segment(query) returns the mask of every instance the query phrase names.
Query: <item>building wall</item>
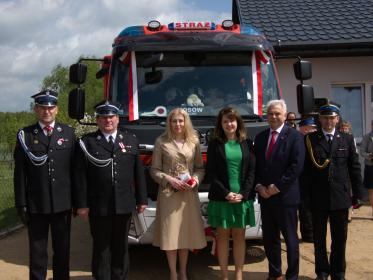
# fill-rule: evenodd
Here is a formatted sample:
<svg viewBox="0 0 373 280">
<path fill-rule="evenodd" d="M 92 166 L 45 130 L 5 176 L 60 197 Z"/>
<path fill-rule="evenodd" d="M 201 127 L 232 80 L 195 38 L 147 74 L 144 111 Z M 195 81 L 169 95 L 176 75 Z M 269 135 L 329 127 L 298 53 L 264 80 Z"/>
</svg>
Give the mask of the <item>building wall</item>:
<svg viewBox="0 0 373 280">
<path fill-rule="evenodd" d="M 373 117 L 373 111 L 371 99 L 373 84 L 373 57 L 338 57 L 334 58 L 316 58 L 306 59 L 312 62 L 313 78 L 303 83 L 313 85 L 315 97 L 322 97 L 331 98 L 331 89 L 333 84 L 346 85 L 363 84 L 366 90 L 363 102 L 364 122 L 365 133 L 371 130 L 370 121 Z M 293 111 L 297 113 L 296 86 L 298 83 L 294 76 L 293 67 L 294 59 L 286 59 L 277 61 L 278 72 L 284 99 L 285 99 L 288 105 L 289 111 Z"/>
</svg>

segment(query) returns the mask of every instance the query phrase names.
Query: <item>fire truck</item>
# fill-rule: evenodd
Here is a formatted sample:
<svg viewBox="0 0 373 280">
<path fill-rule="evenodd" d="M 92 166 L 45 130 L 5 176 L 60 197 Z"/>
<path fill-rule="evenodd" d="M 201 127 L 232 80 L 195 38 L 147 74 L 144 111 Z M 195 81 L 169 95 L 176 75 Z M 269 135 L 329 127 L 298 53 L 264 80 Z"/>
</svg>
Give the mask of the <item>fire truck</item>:
<svg viewBox="0 0 373 280">
<path fill-rule="evenodd" d="M 207 147 L 219 110 L 226 106 L 234 106 L 243 117 L 249 138 L 253 139 L 257 133 L 267 128 L 265 106 L 268 101 L 282 98 L 280 86 L 276 70 L 273 48 L 263 35 L 250 25 L 239 25 L 230 20 L 226 20 L 219 24 L 212 22 L 175 22 L 164 24 L 154 20 L 143 26 L 133 26 L 123 29 L 114 40 L 111 54 L 101 59 L 101 68 L 95 76 L 104 80 L 104 98 L 120 103 L 122 107 L 120 114 L 120 127 L 135 134 L 139 140 L 141 156 L 145 169 L 149 197 L 148 207 L 142 215 L 134 215 L 129 238 L 131 243 L 147 244 L 152 242 L 152 224 L 154 220 L 156 208 L 157 186 L 149 175 L 153 146 L 156 138 L 164 132 L 166 116 L 174 107 L 180 107 L 188 112 L 199 135 L 204 160 L 206 160 Z M 69 93 L 69 117 L 80 120 L 84 118 L 85 107 L 85 94 L 83 85 L 86 78 L 87 67 L 82 59 L 77 63 L 70 66 L 70 81 L 78 86 Z M 260 206 L 255 201 L 256 226 L 246 229 L 246 238 L 262 238 Z M 298 79 L 303 80 L 310 77 L 310 65 L 299 59 L 294 68 Z M 199 189 L 202 216 L 208 229 L 206 213 L 208 185 L 202 183 Z M 298 97 L 302 108 L 308 106 L 307 99 L 310 95 L 309 88 L 302 83 L 299 87 Z"/>
</svg>

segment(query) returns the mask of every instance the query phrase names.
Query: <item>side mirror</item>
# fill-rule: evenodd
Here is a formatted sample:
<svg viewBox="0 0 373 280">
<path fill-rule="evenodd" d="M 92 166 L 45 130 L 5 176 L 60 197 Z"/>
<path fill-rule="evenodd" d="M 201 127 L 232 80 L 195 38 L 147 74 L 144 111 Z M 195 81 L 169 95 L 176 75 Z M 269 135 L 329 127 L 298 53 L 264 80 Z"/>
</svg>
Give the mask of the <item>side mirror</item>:
<svg viewBox="0 0 373 280">
<path fill-rule="evenodd" d="M 145 73 L 145 80 L 146 84 L 154 84 L 158 83 L 162 80 L 163 76 L 163 75 L 162 71 L 158 70 L 156 71 L 154 71 Z"/>
<path fill-rule="evenodd" d="M 311 78 L 312 78 L 312 66 L 311 62 L 302 60 L 300 60 L 293 64 L 294 71 L 296 79 L 300 81 L 307 80 Z"/>
<path fill-rule="evenodd" d="M 75 63 L 77 64 L 73 64 L 70 66 L 69 75 L 69 79 L 70 83 L 76 84 L 79 85 L 84 83 L 86 79 L 87 70 L 87 66 L 85 64 L 79 63 Z"/>
<path fill-rule="evenodd" d="M 298 111 L 301 115 L 305 115 L 308 114 L 313 111 L 314 107 L 314 96 L 313 87 L 309 85 L 302 84 L 298 84 L 300 85 L 297 85 L 297 99 Z"/>
<path fill-rule="evenodd" d="M 79 120 L 84 118 L 85 106 L 85 92 L 83 89 L 79 88 L 74 88 L 76 89 L 71 90 L 69 94 L 68 101 L 68 114 L 70 118 Z"/>
</svg>

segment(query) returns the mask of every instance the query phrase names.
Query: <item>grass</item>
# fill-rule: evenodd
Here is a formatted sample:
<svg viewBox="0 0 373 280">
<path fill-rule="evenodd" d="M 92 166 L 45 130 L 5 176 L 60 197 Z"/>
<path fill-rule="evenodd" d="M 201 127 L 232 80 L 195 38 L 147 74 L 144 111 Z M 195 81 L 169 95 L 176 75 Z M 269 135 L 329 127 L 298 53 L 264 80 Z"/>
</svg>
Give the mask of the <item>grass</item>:
<svg viewBox="0 0 373 280">
<path fill-rule="evenodd" d="M 19 223 L 19 222 L 14 205 L 13 179 L 13 161 L 9 160 L 0 161 L 0 232 L 7 229 Z"/>
</svg>

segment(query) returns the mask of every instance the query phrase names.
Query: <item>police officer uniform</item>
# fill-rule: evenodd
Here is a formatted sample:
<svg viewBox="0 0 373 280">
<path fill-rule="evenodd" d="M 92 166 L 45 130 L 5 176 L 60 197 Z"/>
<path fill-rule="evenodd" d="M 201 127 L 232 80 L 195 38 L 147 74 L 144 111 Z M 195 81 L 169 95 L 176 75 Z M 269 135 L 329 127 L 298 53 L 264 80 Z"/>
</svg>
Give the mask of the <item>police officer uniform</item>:
<svg viewBox="0 0 373 280">
<path fill-rule="evenodd" d="M 346 266 L 345 258 L 348 224 L 348 210 L 351 206 L 350 187 L 349 180 L 350 180 L 354 199 L 361 197 L 359 190 L 362 183 L 360 165 L 359 160 L 354 141 L 353 136 L 338 131 L 334 128 L 334 135 L 328 136 L 322 129 L 306 136 L 306 142 L 308 150 L 306 162 L 307 184 L 306 190 L 310 205 L 312 209 L 315 256 L 315 271 L 319 279 L 327 279 L 328 275 L 333 279 L 344 279 Z M 325 116 L 335 116 L 339 115 L 339 107 L 328 104 L 320 108 L 320 117 Z M 326 244 L 327 222 L 329 218 L 332 242 L 330 260 L 328 260 L 327 253 Z"/>
<path fill-rule="evenodd" d="M 147 195 L 143 168 L 139 154 L 137 138 L 132 134 L 119 130 L 114 133 L 114 143 L 110 143 L 109 139 L 111 135 L 107 135 L 98 129 L 97 131 L 83 136 L 78 143 L 76 158 L 77 170 L 80 175 L 76 179 L 76 194 L 77 208 L 89 208 L 89 218 L 91 233 L 93 240 L 92 271 L 94 279 L 128 279 L 129 260 L 128 255 L 128 236 L 131 214 L 136 209 L 136 205 L 147 205 Z M 119 108 L 115 103 L 106 102 L 96 105 L 96 115 L 101 116 L 110 116 L 118 114 Z"/>
<path fill-rule="evenodd" d="M 72 198 L 72 166 L 75 138 L 73 129 L 69 126 L 55 122 L 48 128 L 49 132 L 43 132 L 44 124 L 39 122 L 18 131 L 17 142 L 14 152 L 15 167 L 14 174 L 15 205 L 22 221 L 28 226 L 30 253 L 30 279 L 45 279 L 47 271 L 47 248 L 49 227 L 51 227 L 51 232 L 53 252 L 53 279 L 69 279 L 69 263 L 70 233 Z M 46 90 L 33 96 L 36 106 L 57 106 L 57 93 Z"/>
</svg>

